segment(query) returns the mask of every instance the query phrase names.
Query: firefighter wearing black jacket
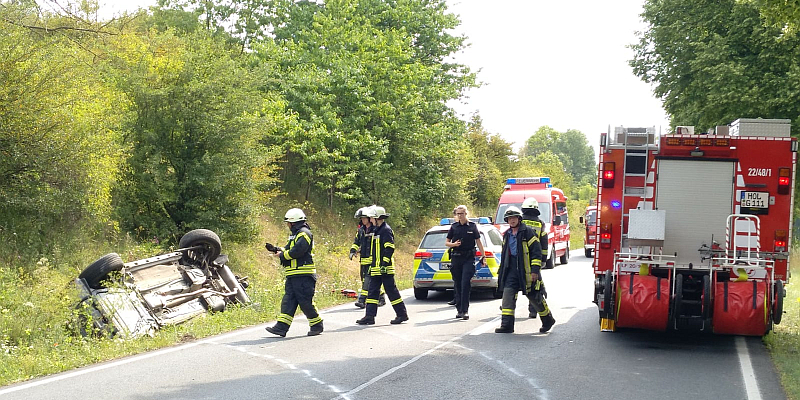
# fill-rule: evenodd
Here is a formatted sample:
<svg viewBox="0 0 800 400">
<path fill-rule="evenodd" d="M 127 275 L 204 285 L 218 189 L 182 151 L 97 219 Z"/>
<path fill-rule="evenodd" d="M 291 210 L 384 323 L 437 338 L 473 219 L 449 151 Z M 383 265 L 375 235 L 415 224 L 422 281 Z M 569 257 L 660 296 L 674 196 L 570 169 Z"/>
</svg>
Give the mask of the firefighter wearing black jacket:
<svg viewBox="0 0 800 400">
<path fill-rule="evenodd" d="M 539 276 L 541 265 L 541 246 L 539 242 L 539 237 L 534 230 L 522 223 L 522 213 L 517 207 L 511 206 L 504 212 L 504 220 L 511 226 L 504 234 L 503 241 L 502 258 L 498 274 L 498 290 L 502 290 L 501 321 L 501 326 L 495 329 L 495 333 L 514 333 L 515 311 L 517 296 L 520 291 L 532 301 L 542 319 L 542 325 L 539 331 L 545 333 L 551 328 L 555 321 L 540 291 L 541 283 Z"/>
<path fill-rule="evenodd" d="M 522 202 L 523 223 L 534 230 L 538 235 L 540 243 L 542 249 L 541 266 L 546 268 L 546 263 L 548 256 L 548 234 L 544 228 L 544 222 L 539 219 L 540 212 L 538 202 L 535 198 L 527 198 Z M 528 311 L 529 309 L 529 318 L 536 318 L 537 314 L 538 314 L 534 306 L 534 302 L 529 302 Z M 546 298 L 546 291 L 542 282 L 541 294 Z"/>
<path fill-rule="evenodd" d="M 313 236 L 307 223 L 305 214 L 299 208 L 294 208 L 287 211 L 284 219 L 291 232 L 287 246 L 272 254 L 278 257 L 285 271 L 286 278 L 284 295 L 281 304 L 281 312 L 275 325 L 266 328 L 267 331 L 278 336 L 285 337 L 298 306 L 308 318 L 310 329 L 308 336 L 320 335 L 323 331 L 323 323 L 313 301 L 317 276 L 312 256 L 313 242 Z"/>
<path fill-rule="evenodd" d="M 372 237 L 372 223 L 367 215 L 367 211 L 371 207 L 361 207 L 355 214 L 355 218 L 360 219 L 354 242 L 350 249 L 350 253 L 349 258 L 352 259 L 357 254 L 359 254 L 360 262 L 360 277 L 362 281 L 362 286 L 354 306 L 361 308 L 365 308 L 366 301 L 368 294 L 370 276 L 369 272 L 372 261 L 370 253 L 370 245 Z M 385 296 L 383 290 L 380 295 L 379 306 L 385 305 Z"/>
<path fill-rule="evenodd" d="M 370 245 L 372 261 L 370 272 L 371 277 L 366 307 L 366 316 L 355 322 L 360 325 L 370 325 L 375 324 L 375 317 L 377 313 L 381 286 L 383 286 L 397 317 L 390 321 L 391 324 L 399 324 L 409 319 L 406 308 L 395 282 L 394 276 L 395 272 L 394 259 L 393 255 L 395 248 L 393 232 L 391 228 L 385 221 L 389 216 L 383 207 L 376 206 L 370 208 L 367 212 L 374 226 L 372 240 Z"/>
</svg>

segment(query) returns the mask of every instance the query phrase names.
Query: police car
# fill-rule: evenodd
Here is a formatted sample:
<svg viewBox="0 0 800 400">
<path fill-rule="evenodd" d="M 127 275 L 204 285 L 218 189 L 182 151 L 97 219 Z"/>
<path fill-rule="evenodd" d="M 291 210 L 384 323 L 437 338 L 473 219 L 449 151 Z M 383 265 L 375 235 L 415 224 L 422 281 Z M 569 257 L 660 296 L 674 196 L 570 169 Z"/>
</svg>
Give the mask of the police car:
<svg viewBox="0 0 800 400">
<path fill-rule="evenodd" d="M 450 271 L 450 257 L 445 244 L 447 235 L 451 225 L 455 222 L 455 218 L 443 218 L 438 225 L 433 227 L 426 232 L 414 256 L 413 283 L 415 298 L 422 300 L 426 299 L 430 290 L 442 291 L 452 289 L 454 285 Z M 490 290 L 496 295 L 498 269 L 500 264 L 502 245 L 502 236 L 497 228 L 492 225 L 490 218 L 485 217 L 479 218 L 469 218 L 469 220 L 476 223 L 479 229 L 482 243 L 486 252 L 486 266 L 480 265 L 471 281 L 473 290 Z M 477 249 L 475 262 L 478 263 L 481 255 Z"/>
</svg>

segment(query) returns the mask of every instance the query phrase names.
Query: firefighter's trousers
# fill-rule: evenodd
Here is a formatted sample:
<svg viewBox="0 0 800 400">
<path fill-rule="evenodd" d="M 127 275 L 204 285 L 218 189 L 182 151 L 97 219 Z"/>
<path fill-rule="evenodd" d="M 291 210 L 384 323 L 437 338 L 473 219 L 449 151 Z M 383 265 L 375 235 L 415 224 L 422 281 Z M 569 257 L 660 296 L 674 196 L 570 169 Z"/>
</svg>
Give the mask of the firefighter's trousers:
<svg viewBox="0 0 800 400">
<path fill-rule="evenodd" d="M 542 311 L 547 311 L 549 312 L 545 298 L 547 297 L 546 289 L 542 280 L 541 279 L 537 282 L 539 285 L 539 289 L 536 289 L 536 285 L 534 285 L 534 290 L 528 294 L 528 306 L 529 314 L 539 314 L 539 316 L 547 315 L 547 312 L 543 314 Z"/>
<path fill-rule="evenodd" d="M 407 316 L 407 310 L 395 282 L 395 276 L 391 274 L 372 275 L 369 280 L 369 287 L 366 308 L 366 317 L 376 317 L 382 286 L 397 316 Z"/>
<path fill-rule="evenodd" d="M 284 295 L 281 304 L 281 312 L 277 319 L 278 323 L 275 325 L 279 329 L 288 330 L 298 306 L 307 317 L 310 326 L 314 326 L 322 322 L 313 300 L 315 292 L 316 278 L 311 275 L 297 275 L 286 278 Z"/>
<path fill-rule="evenodd" d="M 515 311 L 518 294 L 521 291 L 515 286 L 508 286 L 503 289 L 503 293 L 501 307 L 501 325 L 505 327 L 509 327 L 513 329 L 515 318 Z M 544 297 L 544 286 L 541 280 L 537 280 L 532 286 L 532 290 L 527 295 L 529 302 L 529 307 L 531 307 L 542 317 L 551 314 Z"/>
<path fill-rule="evenodd" d="M 362 282 L 362 286 L 357 300 L 358 302 L 365 303 L 368 296 L 369 287 L 369 283 L 371 278 L 370 271 L 370 264 L 368 263 L 366 264 L 361 264 L 360 269 L 360 274 Z M 380 298 L 385 301 L 384 296 L 384 292 L 381 288 L 381 294 Z"/>
</svg>

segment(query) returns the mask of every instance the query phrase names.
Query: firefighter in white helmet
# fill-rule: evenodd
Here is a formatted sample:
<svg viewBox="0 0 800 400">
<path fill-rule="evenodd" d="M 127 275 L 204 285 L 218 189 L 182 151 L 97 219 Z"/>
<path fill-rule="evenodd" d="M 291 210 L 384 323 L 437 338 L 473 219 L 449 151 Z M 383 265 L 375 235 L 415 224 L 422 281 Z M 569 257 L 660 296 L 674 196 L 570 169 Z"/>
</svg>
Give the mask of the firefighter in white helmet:
<svg viewBox="0 0 800 400">
<path fill-rule="evenodd" d="M 280 312 L 275 325 L 265 328 L 269 332 L 284 338 L 292 322 L 294 314 L 299 306 L 308 319 L 310 327 L 309 336 L 320 335 L 323 331 L 323 324 L 313 300 L 317 278 L 316 271 L 312 256 L 313 244 L 313 237 L 304 212 L 298 208 L 292 208 L 286 212 L 284 220 L 291 232 L 287 245 L 283 248 L 277 248 L 273 255 L 278 257 L 285 271 L 285 289 Z"/>
<path fill-rule="evenodd" d="M 545 268 L 548 255 L 548 234 L 544 228 L 544 223 L 539 217 L 540 213 L 538 201 L 532 197 L 524 199 L 521 208 L 523 215 L 523 223 L 533 229 L 538 234 L 540 243 L 542 250 L 541 266 Z M 536 318 L 538 313 L 533 301 L 530 301 L 528 306 L 529 314 L 529 318 Z M 543 282 L 542 283 L 539 295 L 546 299 L 547 294 Z"/>
<path fill-rule="evenodd" d="M 355 218 L 359 219 L 359 222 L 354 242 L 350 249 L 350 259 L 352 260 L 355 255 L 359 253 L 360 263 L 360 277 L 362 281 L 362 285 L 355 303 L 355 307 L 365 308 L 368 293 L 370 277 L 369 271 L 372 263 L 372 259 L 370 253 L 370 245 L 372 237 L 372 230 L 373 226 L 367 212 L 371 207 L 362 207 L 355 212 Z M 385 293 L 381 291 L 379 302 L 379 306 L 385 305 Z"/>
<path fill-rule="evenodd" d="M 512 206 L 504 212 L 504 219 L 509 225 L 509 229 L 504 232 L 501 264 L 498 273 L 498 290 L 502 291 L 501 320 L 501 326 L 495 329 L 495 333 L 514 333 L 515 311 L 517 296 L 520 291 L 526 296 L 536 291 L 541 283 L 539 276 L 541 265 L 541 248 L 537 234 L 529 227 L 522 222 L 522 214 L 519 208 Z M 543 333 L 548 331 L 556 321 L 544 302 L 536 305 L 542 320 L 542 325 L 539 331 Z"/>
<path fill-rule="evenodd" d="M 390 324 L 399 324 L 409 319 L 406 308 L 395 282 L 394 252 L 395 248 L 393 231 L 385 221 L 390 216 L 383 207 L 375 206 L 367 211 L 374 226 L 372 239 L 370 244 L 372 261 L 370 272 L 371 276 L 366 307 L 366 315 L 355 322 L 360 325 L 370 325 L 375 324 L 375 317 L 377 313 L 381 286 L 383 286 L 397 317 L 391 320 Z"/>
</svg>

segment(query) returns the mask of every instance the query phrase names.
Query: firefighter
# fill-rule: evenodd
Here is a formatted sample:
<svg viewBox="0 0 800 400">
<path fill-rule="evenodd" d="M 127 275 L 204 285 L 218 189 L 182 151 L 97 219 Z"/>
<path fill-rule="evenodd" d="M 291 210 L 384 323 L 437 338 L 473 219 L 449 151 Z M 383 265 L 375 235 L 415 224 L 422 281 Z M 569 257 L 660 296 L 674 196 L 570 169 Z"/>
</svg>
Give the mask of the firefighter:
<svg viewBox="0 0 800 400">
<path fill-rule="evenodd" d="M 370 250 L 370 243 L 372 236 L 371 230 L 372 226 L 370 219 L 366 213 L 369 207 L 362 207 L 357 210 L 354 217 L 360 220 L 354 242 L 350 249 L 350 253 L 349 257 L 351 261 L 358 252 L 360 259 L 360 276 L 362 281 L 362 285 L 355 306 L 363 309 L 367 298 L 370 278 L 369 271 L 371 263 Z M 379 306 L 385 305 L 385 296 L 382 290 L 380 297 Z"/>
<path fill-rule="evenodd" d="M 504 234 L 503 241 L 502 258 L 498 274 L 498 290 L 502 290 L 501 321 L 501 326 L 495 329 L 495 333 L 514 333 L 515 311 L 517 296 L 520 291 L 525 295 L 534 300 L 536 308 L 542 320 L 541 333 L 547 332 L 555 322 L 552 314 L 541 296 L 537 296 L 541 283 L 539 276 L 541 265 L 541 246 L 539 242 L 539 238 L 533 230 L 522 222 L 522 214 L 519 208 L 512 206 L 504 212 L 504 220 L 511 226 Z"/>
<path fill-rule="evenodd" d="M 456 318 L 465 320 L 469 319 L 468 311 L 471 286 L 471 279 L 475 272 L 476 267 L 474 263 L 476 243 L 482 257 L 480 259 L 482 265 L 486 265 L 484 248 L 480 238 L 480 233 L 476 224 L 467 219 L 468 211 L 466 205 L 460 205 L 455 208 L 456 221 L 451 226 L 447 234 L 445 245 L 451 250 L 451 265 L 450 270 L 454 285 L 454 297 L 457 310 Z"/>
<path fill-rule="evenodd" d="M 523 215 L 523 223 L 534 230 L 538 235 L 542 251 L 541 265 L 545 267 L 548 255 L 548 235 L 544 228 L 544 224 L 539 218 L 540 213 L 538 201 L 534 198 L 530 197 L 524 200 L 521 207 Z M 533 301 L 529 301 L 528 309 L 529 311 L 529 318 L 536 318 L 537 314 Z M 543 281 L 541 287 L 542 296 L 546 298 L 547 294 L 544 288 Z"/>
<path fill-rule="evenodd" d="M 370 253 L 372 260 L 370 271 L 371 276 L 366 307 L 366 315 L 355 322 L 360 325 L 370 325 L 375 324 L 375 317 L 377 313 L 381 286 L 383 286 L 397 317 L 391 320 L 390 324 L 399 324 L 409 319 L 406 308 L 395 282 L 395 270 L 393 253 L 395 249 L 394 238 L 392 229 L 385 221 L 389 216 L 383 207 L 376 206 L 370 208 L 367 212 L 374 227 L 372 231 L 373 235 L 370 246 Z"/>
<path fill-rule="evenodd" d="M 281 263 L 284 268 L 286 277 L 284 294 L 281 304 L 281 312 L 275 325 L 266 328 L 267 331 L 278 336 L 285 337 L 298 306 L 307 317 L 310 327 L 309 336 L 315 336 L 323 333 L 323 322 L 317 310 L 313 299 L 317 277 L 312 255 L 313 245 L 313 237 L 304 212 L 298 208 L 292 208 L 286 212 L 284 220 L 291 233 L 287 245 L 273 254 Z"/>
</svg>

